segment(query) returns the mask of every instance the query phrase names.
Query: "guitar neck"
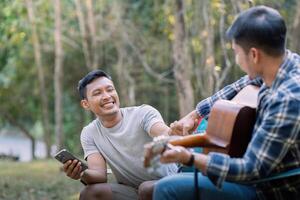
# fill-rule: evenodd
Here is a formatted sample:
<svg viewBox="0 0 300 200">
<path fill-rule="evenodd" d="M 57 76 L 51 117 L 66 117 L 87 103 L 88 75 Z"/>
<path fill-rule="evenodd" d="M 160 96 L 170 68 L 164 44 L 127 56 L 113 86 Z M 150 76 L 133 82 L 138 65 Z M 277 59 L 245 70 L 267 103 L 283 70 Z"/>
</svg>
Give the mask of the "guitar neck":
<svg viewBox="0 0 300 200">
<path fill-rule="evenodd" d="M 211 137 L 205 133 L 203 135 L 203 133 L 201 134 L 196 134 L 185 136 L 178 138 L 170 140 L 169 143 L 175 146 L 182 146 L 187 148 L 200 147 L 208 147 L 221 148 L 225 148 L 229 145 L 226 143 L 224 143 L 224 142 Z"/>
</svg>

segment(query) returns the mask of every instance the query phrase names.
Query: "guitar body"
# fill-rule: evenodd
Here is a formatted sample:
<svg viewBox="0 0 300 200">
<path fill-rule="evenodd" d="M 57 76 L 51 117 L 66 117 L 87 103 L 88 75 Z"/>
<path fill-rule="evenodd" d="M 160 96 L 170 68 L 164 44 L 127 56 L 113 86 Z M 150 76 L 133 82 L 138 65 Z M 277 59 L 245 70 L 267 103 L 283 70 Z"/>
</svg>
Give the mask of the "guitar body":
<svg viewBox="0 0 300 200">
<path fill-rule="evenodd" d="M 203 147 L 203 153 L 216 152 L 226 153 L 232 157 L 242 157 L 247 149 L 248 144 L 251 139 L 256 117 L 257 97 L 259 88 L 254 86 L 247 86 L 238 93 L 231 101 L 225 100 L 218 100 L 213 106 L 208 121 L 206 133 L 202 134 L 196 134 L 187 136 L 177 139 L 168 141 L 173 145 L 178 145 L 190 148 L 193 147 Z"/>
<path fill-rule="evenodd" d="M 204 148 L 204 153 L 215 152 L 220 152 L 225 153 L 233 157 L 242 157 L 247 149 L 247 146 L 251 138 L 253 129 L 255 123 L 256 109 L 254 108 L 233 102 L 224 100 L 218 100 L 215 104 L 211 113 L 208 123 L 206 134 L 210 136 L 213 140 L 222 141 L 225 145 L 221 146 L 216 143 L 216 147 L 208 148 L 210 147 Z"/>
</svg>

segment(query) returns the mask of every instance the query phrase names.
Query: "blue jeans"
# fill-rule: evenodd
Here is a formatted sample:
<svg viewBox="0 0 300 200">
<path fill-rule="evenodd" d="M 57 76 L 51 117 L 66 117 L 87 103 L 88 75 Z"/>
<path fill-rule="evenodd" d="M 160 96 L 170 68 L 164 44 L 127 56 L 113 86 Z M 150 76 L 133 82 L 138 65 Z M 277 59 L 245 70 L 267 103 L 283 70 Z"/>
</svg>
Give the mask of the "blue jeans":
<svg viewBox="0 0 300 200">
<path fill-rule="evenodd" d="M 221 190 L 218 190 L 206 176 L 204 176 L 200 173 L 198 173 L 198 181 L 199 195 L 198 199 L 205 200 L 251 200 L 256 199 L 256 191 L 254 187 L 236 184 L 234 183 L 224 182 Z M 182 173 L 166 177 L 158 181 L 155 185 L 154 194 L 153 196 L 154 200 L 172 200 L 176 199 L 180 200 L 185 199 L 195 199 L 194 177 L 194 173 Z"/>
</svg>

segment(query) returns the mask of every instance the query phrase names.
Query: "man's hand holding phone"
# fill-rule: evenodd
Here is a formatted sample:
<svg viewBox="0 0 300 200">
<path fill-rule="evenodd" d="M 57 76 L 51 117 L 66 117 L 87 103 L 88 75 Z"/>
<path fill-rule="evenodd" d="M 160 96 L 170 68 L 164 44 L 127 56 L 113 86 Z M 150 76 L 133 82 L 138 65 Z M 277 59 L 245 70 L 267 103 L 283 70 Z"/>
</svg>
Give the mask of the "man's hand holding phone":
<svg viewBox="0 0 300 200">
<path fill-rule="evenodd" d="M 81 163 L 81 162 L 75 159 L 76 160 L 70 160 L 65 163 L 64 162 L 63 169 L 67 176 L 73 179 L 77 180 L 81 178 L 81 175 L 85 172 L 82 170 Z"/>
<path fill-rule="evenodd" d="M 65 149 L 63 149 L 57 153 L 54 157 L 63 164 L 63 170 L 66 174 L 69 177 L 76 180 L 81 179 L 84 172 L 88 167 L 87 165 L 77 158 Z M 85 184 L 84 181 L 83 183 Z"/>
</svg>

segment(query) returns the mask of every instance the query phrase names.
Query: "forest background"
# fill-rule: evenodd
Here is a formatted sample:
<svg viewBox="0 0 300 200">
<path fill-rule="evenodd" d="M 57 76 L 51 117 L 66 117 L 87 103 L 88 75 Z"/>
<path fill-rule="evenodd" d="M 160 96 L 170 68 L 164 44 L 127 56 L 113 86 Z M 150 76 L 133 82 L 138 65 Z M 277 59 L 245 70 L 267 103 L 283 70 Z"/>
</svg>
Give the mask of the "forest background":
<svg viewBox="0 0 300 200">
<path fill-rule="evenodd" d="M 95 117 L 80 107 L 77 83 L 86 73 L 94 69 L 101 69 L 111 74 L 120 97 L 122 107 L 135 105 L 150 104 L 160 111 L 166 123 L 170 123 L 194 109 L 197 102 L 209 96 L 227 84 L 236 80 L 244 74 L 235 63 L 231 45 L 225 38 L 225 32 L 238 13 L 249 7 L 249 1 L 244 0 L 85 0 L 0 0 L 0 29 L 0 130 L 19 131 L 31 140 L 31 152 L 35 152 L 35 140 L 43 140 L 47 147 L 47 155 L 50 156 L 50 148 L 54 145 L 59 149 L 64 147 L 78 154 L 82 152 L 80 141 L 80 130 Z M 288 28 L 287 48 L 297 52 L 300 50 L 300 0 L 257 0 L 251 2 L 255 5 L 268 5 L 278 10 L 285 18 Z"/>
</svg>

